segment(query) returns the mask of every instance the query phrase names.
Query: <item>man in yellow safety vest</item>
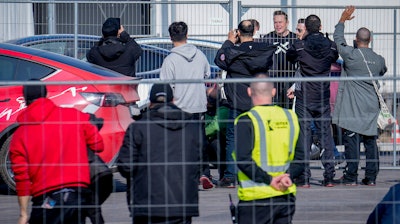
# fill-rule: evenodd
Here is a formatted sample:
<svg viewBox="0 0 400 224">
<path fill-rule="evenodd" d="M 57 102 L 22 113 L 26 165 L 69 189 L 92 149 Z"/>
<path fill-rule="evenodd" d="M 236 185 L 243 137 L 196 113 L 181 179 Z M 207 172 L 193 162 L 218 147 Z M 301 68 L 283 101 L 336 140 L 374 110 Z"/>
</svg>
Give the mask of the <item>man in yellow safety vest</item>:
<svg viewBox="0 0 400 224">
<path fill-rule="evenodd" d="M 258 82 L 252 82 L 248 89 L 248 93 L 252 100 L 254 107 L 249 111 L 242 114 L 235 120 L 236 146 L 235 151 L 233 156 L 237 162 L 238 170 L 238 179 L 239 183 L 238 194 L 239 201 L 238 208 L 238 223 L 291 223 L 295 210 L 295 201 L 296 187 L 292 182 L 287 172 L 290 164 L 294 157 L 294 151 L 299 132 L 299 126 L 297 116 L 292 110 L 288 110 L 272 104 L 272 99 L 276 92 L 272 82 L 265 80 L 268 76 L 264 74 L 259 74 L 254 77 L 261 80 Z"/>
</svg>

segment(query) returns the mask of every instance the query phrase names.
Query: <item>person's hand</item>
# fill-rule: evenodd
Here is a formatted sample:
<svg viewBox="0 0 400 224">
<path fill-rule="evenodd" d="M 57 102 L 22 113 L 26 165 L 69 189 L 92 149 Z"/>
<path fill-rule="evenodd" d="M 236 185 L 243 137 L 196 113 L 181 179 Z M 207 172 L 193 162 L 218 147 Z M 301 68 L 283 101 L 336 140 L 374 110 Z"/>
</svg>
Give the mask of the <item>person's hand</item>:
<svg viewBox="0 0 400 224">
<path fill-rule="evenodd" d="M 290 87 L 287 91 L 287 97 L 290 99 L 292 99 L 296 96 L 294 95 L 295 89 L 291 87 L 291 89 Z"/>
<path fill-rule="evenodd" d="M 228 36 L 228 40 L 232 42 L 234 44 L 236 44 L 238 36 L 237 31 L 238 30 L 233 29 L 229 31 Z"/>
<path fill-rule="evenodd" d="M 352 20 L 355 16 L 352 15 L 355 10 L 355 7 L 351 5 L 352 6 L 346 6 L 345 10 L 343 11 L 340 19 L 339 22 L 343 23 L 347 20 Z"/>
<path fill-rule="evenodd" d="M 118 31 L 117 37 L 120 37 L 120 34 L 124 31 L 124 27 L 121 25 L 120 24 L 120 29 Z"/>
<path fill-rule="evenodd" d="M 287 173 L 280 175 L 272 178 L 270 185 L 270 186 L 276 190 L 281 191 L 286 191 L 292 184 L 291 180 L 290 179 L 289 174 L 285 174 Z"/>
<path fill-rule="evenodd" d="M 283 177 L 282 176 L 281 183 L 282 185 L 281 190 L 285 191 L 290 187 L 293 185 L 292 181 L 289 175 L 288 174 L 286 175 Z"/>
<path fill-rule="evenodd" d="M 20 215 L 19 219 L 18 220 L 18 224 L 27 224 L 29 220 L 27 215 Z"/>
</svg>

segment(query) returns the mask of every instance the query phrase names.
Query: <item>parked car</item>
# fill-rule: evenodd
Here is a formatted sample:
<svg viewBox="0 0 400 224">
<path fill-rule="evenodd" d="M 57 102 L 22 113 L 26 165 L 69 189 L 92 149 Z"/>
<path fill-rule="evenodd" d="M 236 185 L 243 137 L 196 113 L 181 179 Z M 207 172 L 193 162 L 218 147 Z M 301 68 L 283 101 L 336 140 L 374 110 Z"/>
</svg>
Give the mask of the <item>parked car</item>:
<svg viewBox="0 0 400 224">
<path fill-rule="evenodd" d="M 48 97 L 56 104 L 62 107 L 72 107 L 84 112 L 91 113 L 104 119 L 104 125 L 100 132 L 104 140 L 105 150 L 99 155 L 109 166 L 113 165 L 121 146 L 126 128 L 132 121 L 132 112 L 139 98 L 134 82 L 137 78 L 128 77 L 121 74 L 80 60 L 46 51 L 15 45 L 0 43 L 0 174 L 3 180 L 14 190 L 15 185 L 10 167 L 9 156 L 9 144 L 14 132 L 18 126 L 16 119 L 19 113 L 26 108 L 22 93 L 22 86 L 23 82 L 33 78 L 39 79 L 47 83 L 56 82 L 56 84 L 48 84 Z M 97 81 L 108 84 L 93 84 Z"/>
<path fill-rule="evenodd" d="M 87 35 L 77 35 L 76 38 L 77 43 L 76 54 L 76 58 L 75 56 L 75 35 L 69 34 L 56 34 L 52 35 L 36 35 L 7 41 L 7 43 L 29 47 L 48 51 L 72 57 L 82 60 L 86 61 L 86 53 L 100 40 L 101 36 Z M 164 59 L 171 51 L 155 46 L 145 45 L 139 43 L 139 44 L 143 50 L 143 54 L 139 59 L 136 66 L 136 76 L 142 78 L 155 78 L 159 77 L 159 69 Z"/>
<path fill-rule="evenodd" d="M 6 41 L 8 43 L 30 47 L 48 51 L 72 57 L 75 57 L 81 60 L 86 60 L 86 54 L 94 44 L 102 37 L 98 36 L 88 35 L 76 35 L 77 48 L 75 53 L 75 35 L 71 34 L 54 34 L 50 35 L 38 35 Z M 160 71 L 164 58 L 170 54 L 170 51 L 173 46 L 171 40 L 168 38 L 137 38 L 136 41 L 142 48 L 143 52 L 136 65 L 136 76 L 145 79 L 158 79 Z M 214 58 L 218 49 L 223 45 L 221 43 L 204 40 L 188 39 L 188 43 L 194 44 L 205 53 L 211 66 L 211 78 L 220 77 L 221 69 L 214 64 Z M 143 84 L 138 85 L 138 92 L 141 100 L 136 103 L 140 109 L 146 108 L 149 103 L 148 96 L 152 84 Z"/>
</svg>

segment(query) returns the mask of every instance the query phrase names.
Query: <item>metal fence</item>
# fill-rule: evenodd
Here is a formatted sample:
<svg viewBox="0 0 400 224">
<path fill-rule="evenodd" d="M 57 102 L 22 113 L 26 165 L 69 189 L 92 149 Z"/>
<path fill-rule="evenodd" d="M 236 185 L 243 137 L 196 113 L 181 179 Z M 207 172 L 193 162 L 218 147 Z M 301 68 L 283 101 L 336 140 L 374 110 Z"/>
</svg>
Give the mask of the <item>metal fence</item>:
<svg viewBox="0 0 400 224">
<path fill-rule="evenodd" d="M 318 6 L 312 5 L 295 6 L 269 5 L 263 2 L 256 5 L 244 4 L 240 1 L 227 0 L 223 1 L 118 1 L 95 1 L 91 0 L 81 1 L 35 0 L 29 1 L 19 0 L 13 1 L 0 1 L 0 5 L 4 19 L 0 20 L 0 26 L 3 30 L 0 40 L 7 40 L 19 37 L 42 34 L 87 34 L 100 36 L 102 24 L 107 17 L 120 17 L 124 28 L 132 35 L 136 37 L 168 37 L 168 25 L 174 21 L 185 21 L 189 27 L 189 37 L 221 42 L 226 39 L 227 32 L 243 19 L 256 19 L 261 23 L 260 32 L 267 33 L 273 30 L 273 11 L 278 10 L 287 11 L 290 21 L 291 30 L 295 29 L 298 18 L 303 18 L 310 14 L 315 14 L 321 17 L 323 27 L 322 31 L 332 34 L 343 9 L 343 6 Z M 358 28 L 364 26 L 373 31 L 373 37 L 372 48 L 386 59 L 388 71 L 385 77 L 393 77 L 380 80 L 382 85 L 382 90 L 388 104 L 397 118 L 399 113 L 398 100 L 398 68 L 400 64 L 398 52 L 400 52 L 400 18 L 399 14 L 400 6 L 381 6 L 377 7 L 357 6 L 356 18 L 350 22 L 346 23 L 345 36 L 348 42 L 351 43 Z M 396 127 L 383 133 L 389 142 L 381 146 L 390 158 L 382 165 L 390 167 L 397 166 L 396 162 L 397 148 L 396 142 L 391 143 L 391 138 L 396 137 Z M 170 43 L 167 47 L 163 44 L 158 43 L 156 47 L 170 48 Z M 213 59 L 213 54 L 207 54 L 211 63 Z M 151 61 L 151 57 L 145 59 Z M 285 81 L 296 81 L 290 79 Z"/>
</svg>

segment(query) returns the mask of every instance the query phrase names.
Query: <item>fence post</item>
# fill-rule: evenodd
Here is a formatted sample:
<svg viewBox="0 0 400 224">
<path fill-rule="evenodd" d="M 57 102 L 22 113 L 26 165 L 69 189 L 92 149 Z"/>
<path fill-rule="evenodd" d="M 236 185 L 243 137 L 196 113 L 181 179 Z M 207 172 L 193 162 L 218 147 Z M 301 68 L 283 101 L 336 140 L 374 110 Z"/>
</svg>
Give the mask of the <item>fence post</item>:
<svg viewBox="0 0 400 224">
<path fill-rule="evenodd" d="M 396 114 L 397 110 L 397 85 L 396 87 L 397 82 L 396 78 L 397 74 L 397 68 L 396 64 L 397 58 L 396 59 L 397 39 L 397 9 L 394 9 L 394 13 L 393 18 L 394 16 L 393 33 L 393 42 L 394 40 L 393 47 L 393 79 L 393 113 L 396 119 L 398 120 L 398 115 Z M 393 166 L 397 167 L 397 160 L 396 156 L 397 152 L 397 145 L 396 141 L 393 141 L 394 146 L 393 149 Z M 397 130 L 394 130 L 394 134 L 395 132 Z"/>
<path fill-rule="evenodd" d="M 48 24 L 48 34 L 56 34 L 56 26 L 55 15 L 56 7 L 54 1 L 55 0 L 50 0 L 48 4 L 48 16 L 47 20 Z"/>
</svg>

